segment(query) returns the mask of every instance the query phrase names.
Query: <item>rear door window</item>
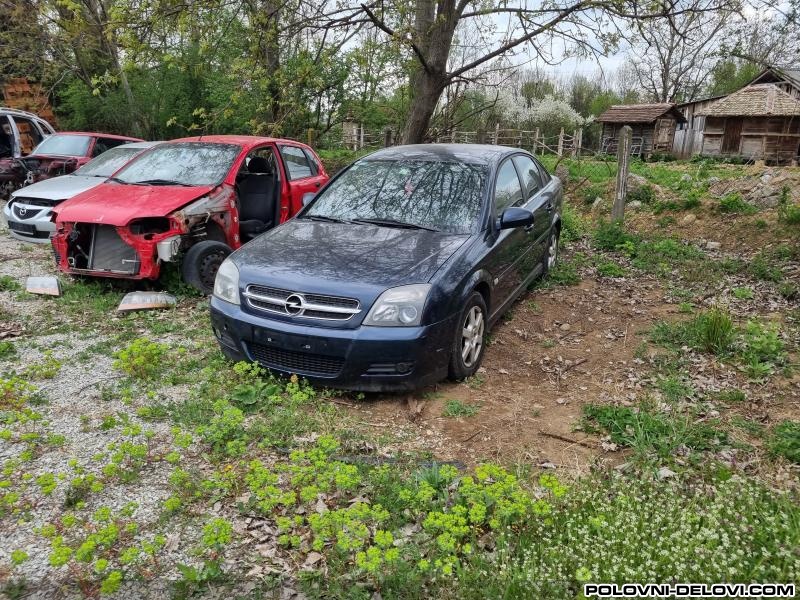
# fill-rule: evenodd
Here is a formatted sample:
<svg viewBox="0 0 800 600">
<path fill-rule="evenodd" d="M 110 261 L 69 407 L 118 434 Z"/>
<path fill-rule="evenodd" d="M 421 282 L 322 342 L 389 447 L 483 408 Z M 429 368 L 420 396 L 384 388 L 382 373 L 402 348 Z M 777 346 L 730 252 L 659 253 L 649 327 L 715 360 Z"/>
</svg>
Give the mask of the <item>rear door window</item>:
<svg viewBox="0 0 800 600">
<path fill-rule="evenodd" d="M 294 180 L 311 177 L 315 174 L 310 163 L 308 158 L 302 148 L 291 146 L 281 146 L 280 151 L 283 158 L 289 179 Z"/>
<path fill-rule="evenodd" d="M 113 138 L 98 138 L 95 143 L 92 153 L 93 158 L 101 154 L 106 151 L 126 143 L 126 141 L 124 140 Z"/>
<path fill-rule="evenodd" d="M 20 147 L 22 154 L 29 154 L 43 139 L 42 134 L 32 120 L 20 117 L 14 117 L 15 122 L 19 131 Z"/>
<path fill-rule="evenodd" d="M 523 186 L 527 195 L 527 199 L 532 198 L 543 186 L 537 166 L 531 158 L 526 156 L 515 156 L 513 160 L 517 167 L 523 182 Z"/>
</svg>

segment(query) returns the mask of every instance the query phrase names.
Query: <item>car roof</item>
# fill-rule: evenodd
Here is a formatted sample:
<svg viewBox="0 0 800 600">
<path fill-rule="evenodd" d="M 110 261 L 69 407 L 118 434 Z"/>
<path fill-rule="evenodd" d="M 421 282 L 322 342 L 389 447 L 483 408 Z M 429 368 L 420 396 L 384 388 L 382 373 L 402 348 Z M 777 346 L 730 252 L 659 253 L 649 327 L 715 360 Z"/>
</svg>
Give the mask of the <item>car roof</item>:
<svg viewBox="0 0 800 600">
<path fill-rule="evenodd" d="M 437 161 L 448 161 L 488 165 L 495 163 L 503 156 L 517 152 L 524 152 L 524 150 L 504 146 L 481 144 L 414 144 L 389 147 L 377 151 L 367 156 L 363 160 L 392 160 L 403 159 Z"/>
<path fill-rule="evenodd" d="M 289 143 L 307 147 L 304 143 L 291 139 L 241 135 L 203 135 L 198 136 L 174 139 L 169 142 L 199 142 L 222 143 L 235 144 L 246 148 L 265 143 Z"/>
<path fill-rule="evenodd" d="M 95 132 L 67 131 L 57 131 L 54 135 L 68 135 L 96 137 L 102 137 L 115 139 L 128 140 L 139 142 L 145 141 L 138 138 L 128 136 Z"/>
</svg>

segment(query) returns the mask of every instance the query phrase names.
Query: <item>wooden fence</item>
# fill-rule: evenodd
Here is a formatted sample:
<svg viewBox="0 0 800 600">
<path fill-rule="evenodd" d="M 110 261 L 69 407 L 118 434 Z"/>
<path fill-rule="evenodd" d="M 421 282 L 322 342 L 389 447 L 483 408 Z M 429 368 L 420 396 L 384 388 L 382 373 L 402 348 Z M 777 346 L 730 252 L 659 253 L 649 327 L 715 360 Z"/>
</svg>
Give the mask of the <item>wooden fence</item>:
<svg viewBox="0 0 800 600">
<path fill-rule="evenodd" d="M 434 143 L 458 143 L 502 145 L 527 149 L 536 155 L 553 154 L 560 156 L 578 155 L 582 147 L 583 130 L 578 129 L 569 134 L 562 128 L 558 135 L 545 136 L 540 130 L 504 129 L 497 126 L 492 130 L 437 132 L 431 137 Z M 340 132 L 331 132 L 318 137 L 313 129 L 308 131 L 308 143 L 327 149 L 343 148 L 356 151 L 365 149 L 385 147 L 393 145 L 397 142 L 398 137 L 396 132 L 388 128 L 383 130 L 367 130 L 362 125 L 346 124 Z"/>
</svg>

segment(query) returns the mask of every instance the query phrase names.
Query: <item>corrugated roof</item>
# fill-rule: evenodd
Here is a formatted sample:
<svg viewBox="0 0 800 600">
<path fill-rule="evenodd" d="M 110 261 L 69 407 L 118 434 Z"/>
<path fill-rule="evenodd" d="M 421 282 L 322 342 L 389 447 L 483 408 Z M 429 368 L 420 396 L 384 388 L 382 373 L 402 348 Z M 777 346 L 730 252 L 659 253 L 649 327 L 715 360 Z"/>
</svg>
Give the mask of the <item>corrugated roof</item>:
<svg viewBox="0 0 800 600">
<path fill-rule="evenodd" d="M 672 116 L 681 122 L 686 121 L 681 113 L 677 111 L 674 104 L 668 103 L 655 103 L 651 104 L 613 105 L 595 120 L 599 122 L 620 123 L 651 123 L 668 113 L 672 113 Z"/>
<path fill-rule="evenodd" d="M 800 90 L 800 66 L 780 67 L 773 66 L 765 69 L 758 74 L 748 85 L 752 85 L 764 79 L 770 80 L 770 75 L 773 80 L 788 82 L 796 88 Z"/>
<path fill-rule="evenodd" d="M 800 102 L 772 83 L 751 85 L 741 89 L 699 111 L 698 115 L 722 117 L 733 116 L 800 116 Z"/>
</svg>

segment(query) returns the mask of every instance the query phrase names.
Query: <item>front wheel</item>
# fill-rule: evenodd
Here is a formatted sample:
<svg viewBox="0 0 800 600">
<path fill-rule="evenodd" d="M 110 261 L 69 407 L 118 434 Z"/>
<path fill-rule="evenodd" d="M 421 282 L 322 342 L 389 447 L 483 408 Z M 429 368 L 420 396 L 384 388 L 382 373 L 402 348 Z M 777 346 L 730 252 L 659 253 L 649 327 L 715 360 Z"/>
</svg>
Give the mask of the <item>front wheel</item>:
<svg viewBox="0 0 800 600">
<path fill-rule="evenodd" d="M 213 291 L 215 278 L 221 264 L 231 252 L 231 248 L 226 244 L 216 241 L 204 240 L 190 247 L 184 257 L 181 266 L 181 273 L 184 281 L 204 294 L 209 296 Z"/>
<path fill-rule="evenodd" d="M 458 321 L 451 354 L 449 369 L 449 378 L 459 380 L 471 376 L 477 371 L 481 364 L 485 348 L 485 336 L 487 329 L 487 308 L 482 295 L 477 292 L 473 292 L 465 304 Z"/>
</svg>

